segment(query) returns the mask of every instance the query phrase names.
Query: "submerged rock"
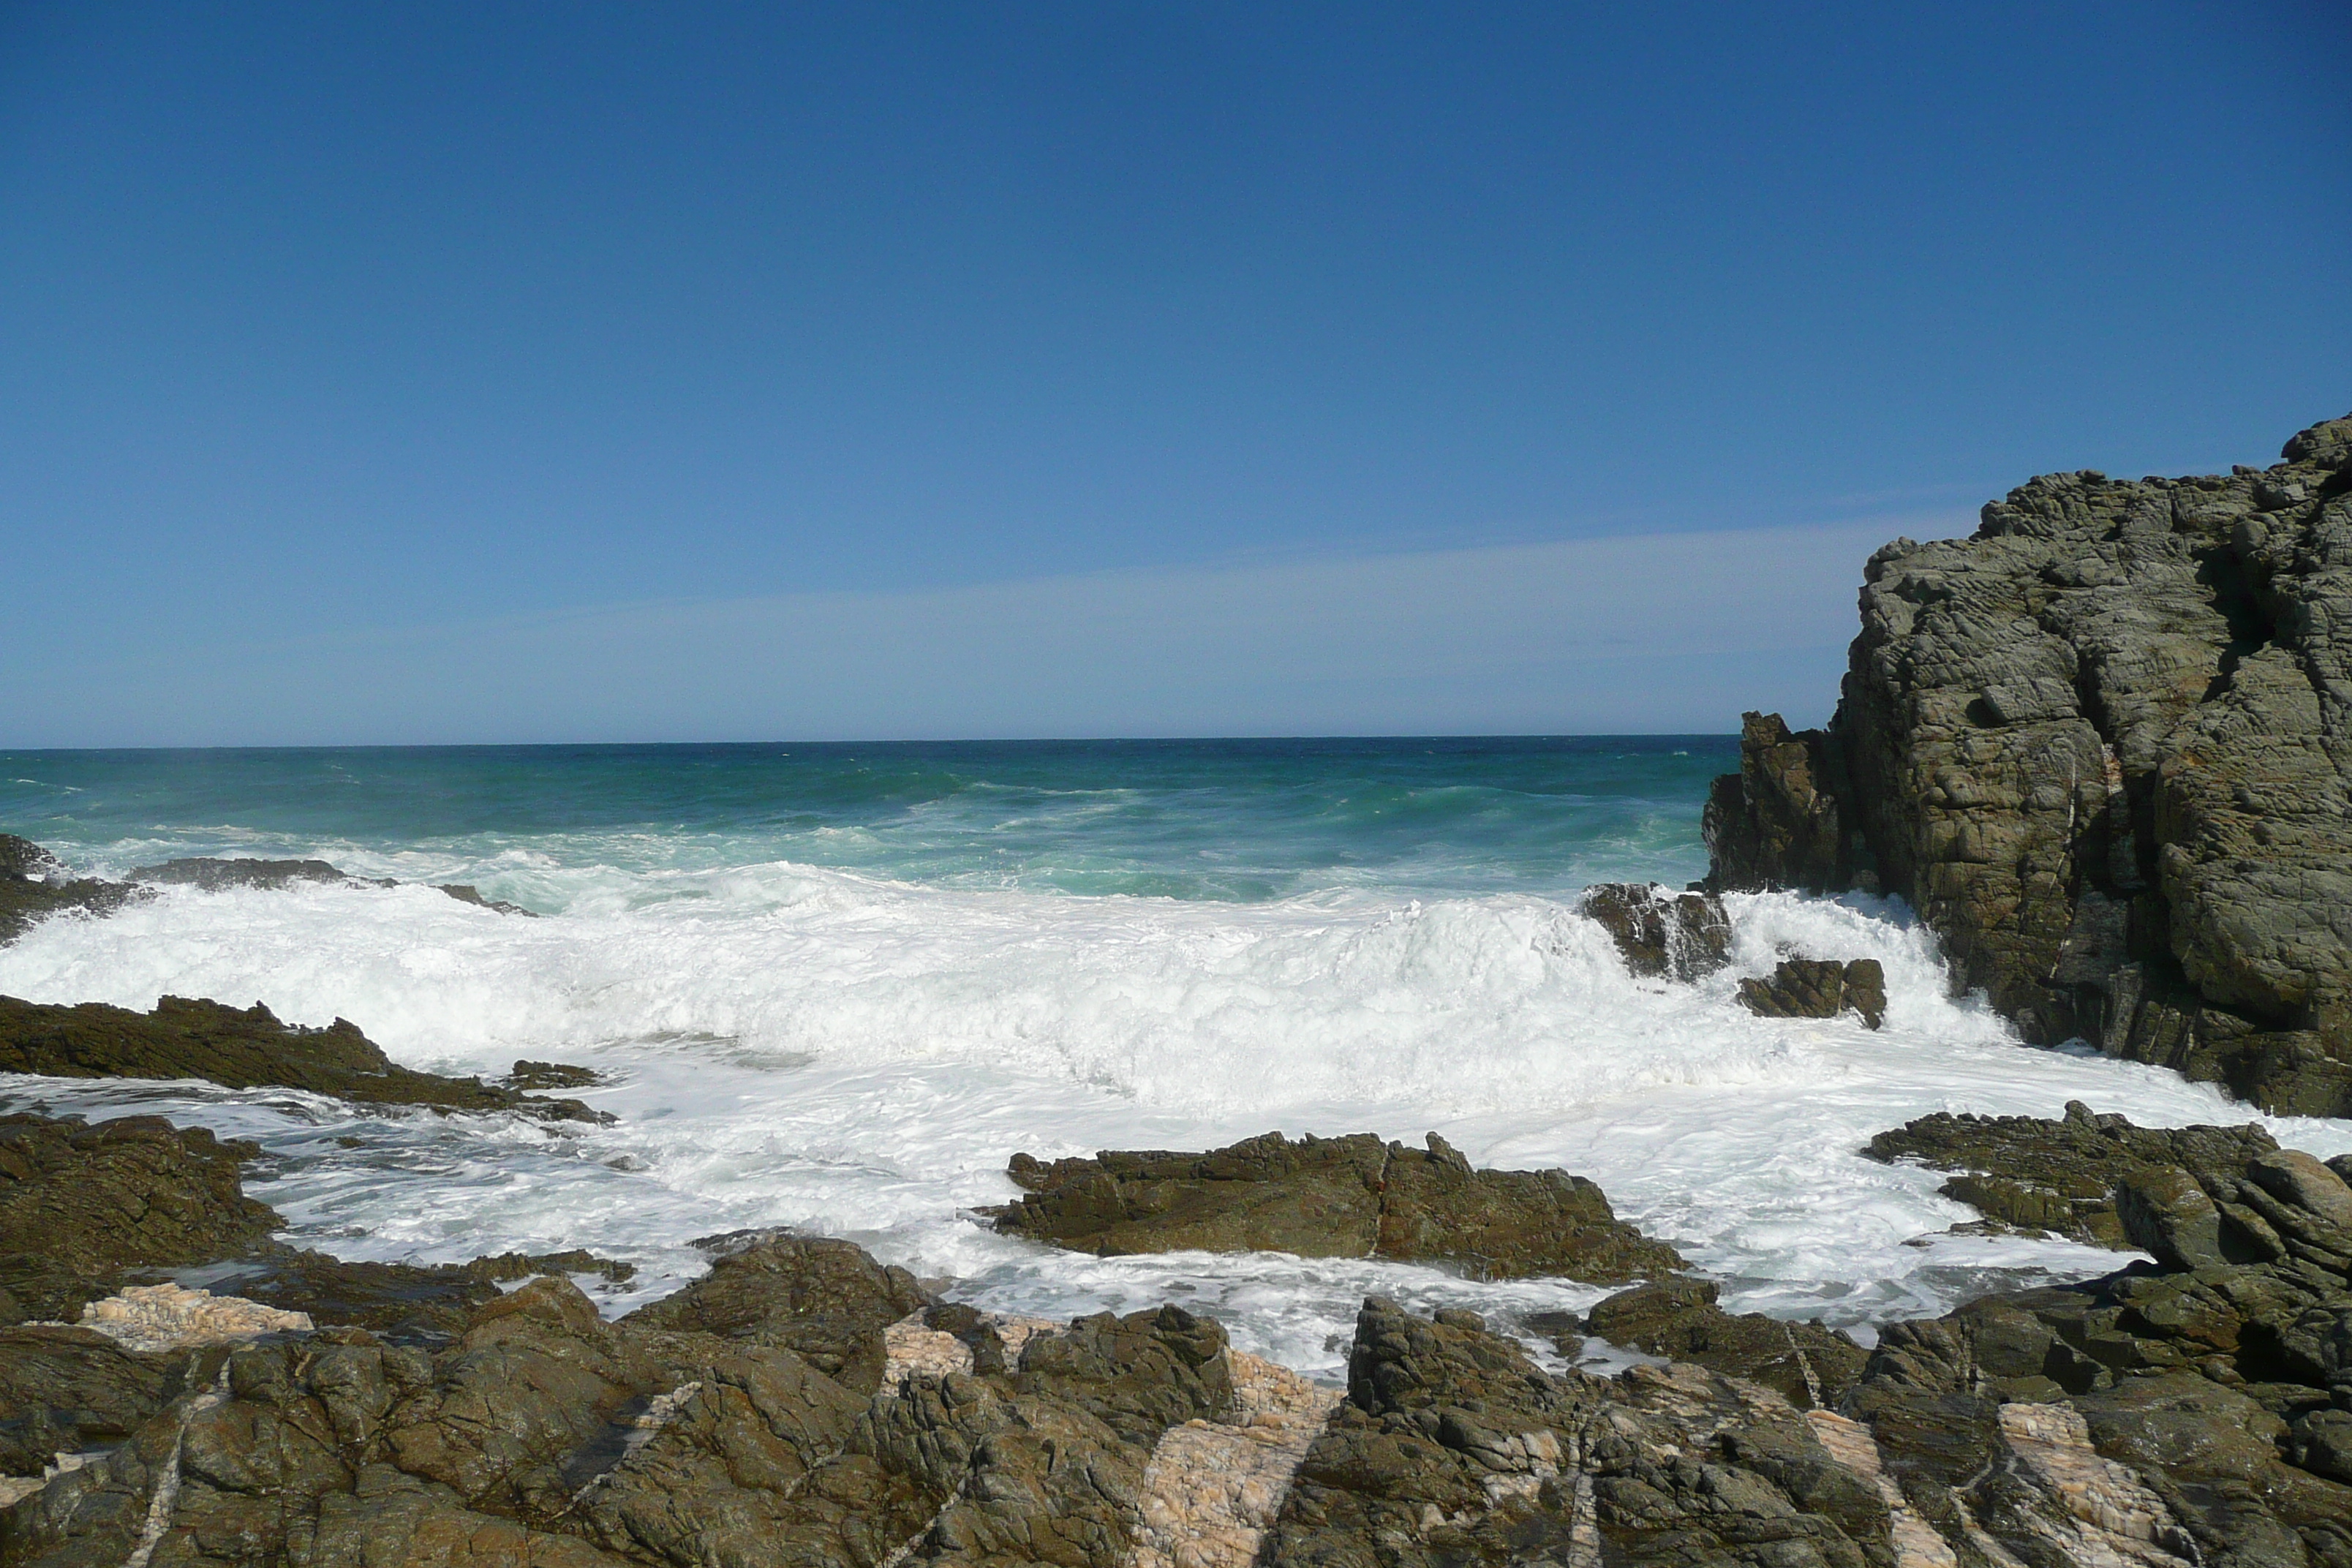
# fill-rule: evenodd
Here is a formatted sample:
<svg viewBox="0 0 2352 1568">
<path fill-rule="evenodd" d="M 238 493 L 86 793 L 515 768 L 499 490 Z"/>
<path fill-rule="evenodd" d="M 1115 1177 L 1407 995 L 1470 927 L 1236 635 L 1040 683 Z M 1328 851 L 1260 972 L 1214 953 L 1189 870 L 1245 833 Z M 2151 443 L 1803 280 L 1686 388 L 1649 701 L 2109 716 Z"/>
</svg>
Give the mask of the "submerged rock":
<svg viewBox="0 0 2352 1568">
<path fill-rule="evenodd" d="M 1558 1274 L 1602 1284 L 1678 1270 L 1685 1265 L 1675 1250 L 1618 1220 L 1597 1185 L 1563 1172 L 1480 1172 L 1434 1133 L 1422 1151 L 1365 1134 L 1294 1141 L 1274 1131 L 1210 1152 L 1115 1152 L 1045 1163 L 1016 1153 L 1007 1173 L 1029 1192 L 1019 1202 L 991 1212 L 1000 1231 L 1105 1256 L 1193 1249 L 1214 1251 L 1276 1250 L 1309 1257 L 1367 1257 L 1449 1264 L 1483 1279 Z"/>
<path fill-rule="evenodd" d="M 211 1001 L 166 996 L 147 1015 L 93 1002 L 71 1006 L 36 1004 L 0 995 L 0 1070 L 73 1078 L 203 1079 L 230 1088 L 286 1087 L 366 1103 L 423 1106 L 443 1110 L 513 1111 L 551 1119 L 609 1120 L 577 1101 L 547 1100 L 467 1079 L 448 1078 L 397 1067 L 353 1025 L 341 1019 L 321 1029 L 285 1025 L 259 1003 L 243 1011 Z"/>
<path fill-rule="evenodd" d="M 62 863 L 40 846 L 13 834 L 0 834 L 0 945 L 14 940 L 36 921 L 53 914 L 72 910 L 103 915 L 142 895 L 140 889 L 123 884 L 67 877 Z"/>
<path fill-rule="evenodd" d="M 487 899 L 475 886 L 468 884 L 436 884 L 436 889 L 459 901 L 489 910 L 497 913 L 537 919 L 535 911 L 508 901 Z"/>
<path fill-rule="evenodd" d="M 1878 1029 L 1883 1022 L 1887 1000 L 1883 968 L 1877 960 L 1819 961 L 1798 958 L 1781 961 L 1769 979 L 1748 978 L 1739 981 L 1738 999 L 1750 1011 L 1761 1016 L 1786 1018 L 1832 1018 L 1848 1010 L 1857 1013 L 1867 1028 Z"/>
<path fill-rule="evenodd" d="M 2217 477 L 2117 481 L 2092 472 L 2042 476 L 1988 506 L 1972 539 L 1923 544 L 1898 539 L 1872 556 L 1843 695 L 1828 731 L 1791 735 L 1776 716 L 1748 716 L 1739 773 L 1718 781 L 1706 816 L 1715 889 L 1881 889 L 1906 897 L 1945 942 L 1960 987 L 1982 986 L 2032 1042 L 2089 1038 L 2109 1053 L 2219 1083 L 2275 1112 L 2352 1115 L 2352 417 L 2311 427 L 2287 443 L 2278 465 Z"/>
<path fill-rule="evenodd" d="M 304 882 L 347 884 L 387 888 L 398 885 L 394 879 L 363 878 L 346 872 L 321 859 L 290 859 L 184 858 L 133 869 L 129 875 L 133 881 L 160 884 L 194 886 L 207 891 L 238 889 L 278 889 Z"/>
<path fill-rule="evenodd" d="M 524 1090 L 539 1090 L 593 1087 L 605 1081 L 604 1075 L 593 1069 L 569 1064 L 524 1060 L 517 1060 L 503 1082 L 506 1087 Z"/>
<path fill-rule="evenodd" d="M 1588 888 L 1579 907 L 1609 932 L 1633 974 L 1691 981 L 1724 966 L 1729 960 L 1730 922 L 1719 899 L 1708 892 L 1675 893 L 1658 884 L 1609 883 Z"/>
</svg>

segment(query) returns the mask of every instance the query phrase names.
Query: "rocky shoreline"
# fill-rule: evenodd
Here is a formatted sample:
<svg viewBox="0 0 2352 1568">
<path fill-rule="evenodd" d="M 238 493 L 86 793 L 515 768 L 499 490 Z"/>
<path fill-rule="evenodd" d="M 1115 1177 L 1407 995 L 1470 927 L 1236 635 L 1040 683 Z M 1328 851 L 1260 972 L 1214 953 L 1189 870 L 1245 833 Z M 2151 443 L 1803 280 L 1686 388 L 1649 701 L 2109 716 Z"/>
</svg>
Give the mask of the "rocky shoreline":
<svg viewBox="0 0 2352 1568">
<path fill-rule="evenodd" d="M 1538 1364 L 1527 1334 L 1454 1310 L 1424 1320 L 1379 1297 L 1363 1302 L 1343 1395 L 1233 1350 L 1217 1323 L 1174 1307 L 1048 1323 L 978 1313 L 841 1241 L 761 1231 L 709 1238 L 706 1277 L 609 1323 L 567 1276 L 599 1265 L 586 1257 L 491 1259 L 437 1271 L 314 1259 L 269 1242 L 277 1217 L 236 1187 L 245 1148 L 144 1117 L 98 1124 L 21 1115 L 0 1122 L 0 1245 L 14 1265 L 71 1222 L 77 1248 L 121 1265 L 86 1284 L 71 1321 L 16 1321 L 0 1338 L 0 1566 L 125 1563 L 1084 1564 L 1596 1563 L 2352 1563 L 2352 1184 L 2252 1129 L 2146 1130 L 2076 1109 L 2063 1121 L 1930 1117 L 1882 1137 L 1876 1156 L 1925 1160 L 1983 1183 L 1989 1216 L 2068 1229 L 2154 1254 L 2101 1280 L 1981 1299 L 1940 1320 L 1889 1324 L 1869 1352 L 1826 1328 L 1723 1311 L 1711 1283 L 1666 1273 L 1545 1326 L 1571 1356 L 1590 1335 L 1645 1358 L 1616 1377 Z M 1307 1161 L 1250 1183 L 1299 1213 L 1325 1196 L 1329 1163 Z M 236 1295 L 181 1288 L 159 1264 L 242 1263 Z M 1170 1205 L 1166 1242 L 1197 1240 L 1200 1215 Z M 36 1291 L 8 1315 L 67 1308 Z M 1154 1221 L 1129 1209 L 1122 1221 L 1141 1243 Z"/>
<path fill-rule="evenodd" d="M 1009 1158 L 1016 1201 L 973 1215 L 1008 1237 L 1108 1258 L 1193 1249 L 1412 1263 L 1479 1279 L 1558 1279 L 1617 1289 L 1587 1310 L 1493 1318 L 1363 1300 L 1338 1388 L 1237 1351 L 1219 1323 L 1173 1303 L 1051 1322 L 987 1313 L 842 1239 L 759 1229 L 702 1238 L 705 1275 L 609 1322 L 576 1282 L 632 1267 L 580 1251 L 425 1267 L 344 1261 L 286 1245 L 284 1219 L 245 1190 L 257 1147 L 155 1117 L 0 1116 L 0 1568 L 671 1568 L 1053 1564 L 1055 1568 L 1444 1568 L 1728 1563 L 1848 1568 L 2352 1568 L 2352 1163 L 2284 1149 L 2260 1126 L 2150 1129 L 2074 1104 L 2058 1120 L 1940 1112 L 1878 1131 L 1862 1153 L 1937 1172 L 1979 1233 L 2050 1236 L 2145 1256 L 2097 1279 L 1985 1296 L 1939 1318 L 1881 1323 L 1871 1345 L 1822 1324 L 1726 1310 L 1718 1288 L 1571 1172 L 1481 1170 L 1444 1142 L 1269 1133 L 1220 1149 Z M 1943 940 L 1958 985 L 1981 987 L 2033 1043 L 2081 1038 L 2287 1111 L 2352 1115 L 2352 418 L 2304 431 L 2273 468 L 2198 480 L 2045 476 L 1989 508 L 1975 539 L 1878 552 L 1836 720 L 1804 735 L 1757 714 L 1706 810 L 1711 875 L 1693 889 L 1604 884 L 1582 903 L 1645 983 L 1700 984 L 1731 963 L 1727 893 L 1771 888 L 1900 894 Z M 266 1009 L 165 996 L 152 1012 L 0 1000 L 0 1072 L 297 1089 L 381 1113 L 594 1121 L 584 1068 L 523 1060 L 499 1084 L 401 1068 L 353 1026 L 289 1026 Z M 0 835 L 0 942 L 43 918 L 103 917 L 174 884 L 215 890 L 357 881 L 324 860 L 170 860 L 115 882 L 71 877 L 36 844 Z M 1787 950 L 1736 994 L 1759 1017 L 1885 1022 L 1887 977 L 1868 958 Z"/>
<path fill-rule="evenodd" d="M 2352 1116 L 2352 416 L 2314 426 L 2287 441 L 2279 464 L 2220 476 L 2120 481 L 2092 472 L 2041 476 L 1987 507 L 1972 539 L 1923 544 L 1898 539 L 1871 556 L 1843 690 L 1828 728 L 1792 735 L 1777 715 L 1748 715 L 1739 773 L 1717 781 L 1706 812 L 1713 889 L 1861 890 L 1902 895 L 1942 939 L 1960 987 L 1979 987 L 2036 1044 L 2085 1037 L 2110 1055 L 2171 1068 L 2284 1114 Z"/>
</svg>

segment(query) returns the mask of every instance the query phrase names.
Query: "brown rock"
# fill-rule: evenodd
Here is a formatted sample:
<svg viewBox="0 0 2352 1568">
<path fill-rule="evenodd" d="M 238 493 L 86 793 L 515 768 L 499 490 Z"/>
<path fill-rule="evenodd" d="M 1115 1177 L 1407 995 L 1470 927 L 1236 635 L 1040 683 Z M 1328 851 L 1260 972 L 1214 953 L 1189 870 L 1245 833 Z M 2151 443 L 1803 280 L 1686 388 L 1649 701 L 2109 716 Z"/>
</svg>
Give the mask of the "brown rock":
<svg viewBox="0 0 2352 1568">
<path fill-rule="evenodd" d="M 1206 1153 L 1105 1152 L 1094 1160 L 1061 1160 L 1050 1165 L 1016 1154 L 1008 1173 L 1029 1194 L 993 1213 L 1000 1230 L 1105 1256 L 1189 1249 L 1218 1251 L 1282 1250 L 1306 1257 L 1362 1257 L 1454 1264 L 1480 1279 L 1553 1274 L 1607 1283 L 1680 1269 L 1679 1254 L 1616 1219 L 1597 1185 L 1562 1172 L 1480 1172 L 1433 1133 L 1425 1151 L 1382 1143 L 1370 1134 L 1292 1142 L 1277 1132 Z"/>
<path fill-rule="evenodd" d="M 610 1120 L 574 1100 L 551 1100 L 480 1083 L 479 1079 L 448 1078 L 398 1067 L 353 1025 L 341 1018 L 323 1029 L 284 1025 L 259 1003 L 243 1011 L 211 1001 L 163 996 L 148 1015 L 93 1002 L 74 1006 L 38 1005 L 0 995 L 0 1070 L 75 1078 L 202 1079 L 231 1088 L 283 1086 L 367 1103 L 421 1105 L 442 1110 L 512 1111 L 551 1119 Z"/>
<path fill-rule="evenodd" d="M 1727 962 L 1731 925 L 1719 900 L 1710 893 L 1674 893 L 1658 884 L 1598 884 L 1587 889 L 1580 906 L 1583 913 L 1608 931 L 1634 974 L 1689 981 L 1720 968 Z"/>
<path fill-rule="evenodd" d="M 1858 1014 L 1867 1028 L 1877 1029 L 1882 1024 L 1887 1000 L 1883 968 L 1877 960 L 1864 959 L 1846 962 L 1792 959 L 1781 961 L 1769 979 L 1748 978 L 1739 981 L 1738 996 L 1744 1005 L 1762 1017 L 1831 1018 L 1848 1009 Z"/>
<path fill-rule="evenodd" d="M 1892 543 L 1871 557 L 1843 697 L 1828 731 L 1791 737 L 1776 719 L 1749 715 L 1739 776 L 1720 781 L 1707 815 L 1715 887 L 1884 888 L 1906 898 L 1945 942 L 1960 986 L 1982 986 L 2036 1043 L 2086 1037 L 2112 1054 L 2176 1068 L 2287 1113 L 2352 1115 L 2352 717 L 2351 570 L 2340 544 L 2352 518 L 2352 455 L 2339 439 L 2304 432 L 2266 471 L 2123 483 L 2091 472 L 2042 476 L 1990 506 L 1969 541 Z"/>
</svg>

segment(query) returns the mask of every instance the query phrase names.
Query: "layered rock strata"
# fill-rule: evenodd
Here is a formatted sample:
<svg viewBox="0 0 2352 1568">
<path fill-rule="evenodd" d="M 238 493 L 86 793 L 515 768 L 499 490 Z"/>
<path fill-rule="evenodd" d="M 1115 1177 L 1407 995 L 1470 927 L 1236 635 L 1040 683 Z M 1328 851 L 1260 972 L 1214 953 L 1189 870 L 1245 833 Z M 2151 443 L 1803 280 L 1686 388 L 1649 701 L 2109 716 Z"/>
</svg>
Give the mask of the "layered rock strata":
<svg viewBox="0 0 2352 1568">
<path fill-rule="evenodd" d="M 1987 507 L 1974 537 L 1924 544 L 1898 539 L 1870 557 L 1844 689 L 1828 731 L 1791 735 L 1777 717 L 1748 717 L 1740 773 L 1718 781 L 1706 814 L 1713 889 L 1877 889 L 1904 896 L 1946 942 L 1958 984 L 1981 988 L 2036 1043 L 2085 1037 L 2113 1055 L 2170 1067 L 2284 1112 L 2352 1115 L 2352 417 L 2302 431 L 2273 467 L 2199 478 L 2120 481 L 2090 472 L 2041 476 Z"/>
<path fill-rule="evenodd" d="M 1045 1163 L 1017 1153 L 1007 1173 L 1027 1193 L 1019 1202 L 992 1212 L 999 1230 L 1106 1257 L 1192 1249 L 1213 1251 L 1276 1250 L 1309 1257 L 1375 1257 L 1400 1261 L 1445 1263 L 1482 1279 L 1557 1274 L 1601 1284 L 1677 1271 L 1685 1266 L 1675 1250 L 1617 1219 L 1598 1185 L 1563 1172 L 1478 1171 L 1434 1133 L 1422 1151 L 1365 1134 L 1292 1141 L 1276 1131 L 1210 1152 L 1115 1152 Z"/>
<path fill-rule="evenodd" d="M 452 1111 L 512 1111 L 555 1120 L 609 1121 L 575 1100 L 551 1100 L 478 1081 L 421 1072 L 397 1066 L 352 1023 L 340 1019 L 321 1029 L 285 1025 L 260 1004 L 241 1011 L 216 1002 L 165 996 L 146 1015 L 95 1002 L 70 1006 L 37 1004 L 0 995 L 0 1071 L 73 1078 L 201 1079 L 230 1088 L 284 1087 L 372 1104 L 415 1105 Z"/>
</svg>

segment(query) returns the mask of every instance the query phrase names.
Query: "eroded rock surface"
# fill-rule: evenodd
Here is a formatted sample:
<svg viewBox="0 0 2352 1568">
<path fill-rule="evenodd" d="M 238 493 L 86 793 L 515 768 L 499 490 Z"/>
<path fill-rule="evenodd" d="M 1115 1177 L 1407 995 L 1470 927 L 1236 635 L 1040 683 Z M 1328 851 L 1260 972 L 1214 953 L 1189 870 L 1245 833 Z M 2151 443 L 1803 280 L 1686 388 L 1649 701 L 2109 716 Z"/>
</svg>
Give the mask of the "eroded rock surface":
<svg viewBox="0 0 2352 1568">
<path fill-rule="evenodd" d="M 1556 1274 L 1604 1284 L 1682 1269 L 1679 1254 L 1616 1219 L 1601 1188 L 1568 1173 L 1479 1171 L 1433 1133 L 1421 1151 L 1366 1134 L 1292 1141 L 1278 1132 L 1205 1153 L 1115 1152 L 1045 1163 L 1015 1154 L 1008 1173 L 1028 1194 L 993 1213 L 1000 1230 L 1108 1257 L 1178 1250 L 1280 1250 L 1308 1257 L 1368 1257 L 1451 1264 L 1479 1279 Z"/>
<path fill-rule="evenodd" d="M 678 1327 L 657 1313 L 606 1323 L 568 1281 L 543 1279 L 478 1308 L 455 1342 L 436 1353 L 386 1344 L 361 1330 L 327 1330 L 192 1357 L 169 1386 L 140 1392 L 169 1398 L 110 1451 L 48 1479 L 0 1517 L 0 1564 L 19 1568 L 141 1562 L 548 1564 L 1024 1563 L 1116 1568 L 1133 1548 L 1150 1459 L 1171 1426 L 1234 1426 L 1237 1409 L 1221 1331 L 1176 1310 L 1084 1319 L 1028 1338 L 1017 1363 L 991 1373 L 911 1374 L 871 1395 L 847 1388 L 781 1342 L 803 1304 L 829 1300 L 844 1269 L 824 1252 L 772 1248 L 768 1265 L 730 1276 L 724 1319 L 765 1325 L 750 1335 Z"/>
<path fill-rule="evenodd" d="M 2170 1067 L 2284 1112 L 2352 1115 L 2352 417 L 2313 426 L 2288 442 L 2278 465 L 2217 477 L 2118 481 L 2090 472 L 2041 476 L 1990 506 L 1969 541 L 1891 543 L 1871 557 L 1843 697 L 1828 731 L 1791 736 L 1775 717 L 1748 717 L 1740 774 L 1719 781 L 1706 816 L 1716 888 L 1881 889 L 1904 895 L 1942 937 L 1962 985 L 1979 986 L 2036 1042 L 2086 1037 L 2115 1056 Z"/>
<path fill-rule="evenodd" d="M 396 1066 L 354 1026 L 340 1018 L 323 1029 L 285 1025 L 260 1004 L 241 1010 L 212 1001 L 165 996 L 146 1015 L 95 1002 L 72 1006 L 36 1004 L 0 995 L 0 1071 L 75 1078 L 202 1079 L 231 1088 L 285 1087 L 368 1103 L 423 1106 L 443 1110 L 511 1111 L 559 1120 L 606 1120 L 577 1100 L 551 1100 L 467 1079 L 444 1077 Z"/>
</svg>

